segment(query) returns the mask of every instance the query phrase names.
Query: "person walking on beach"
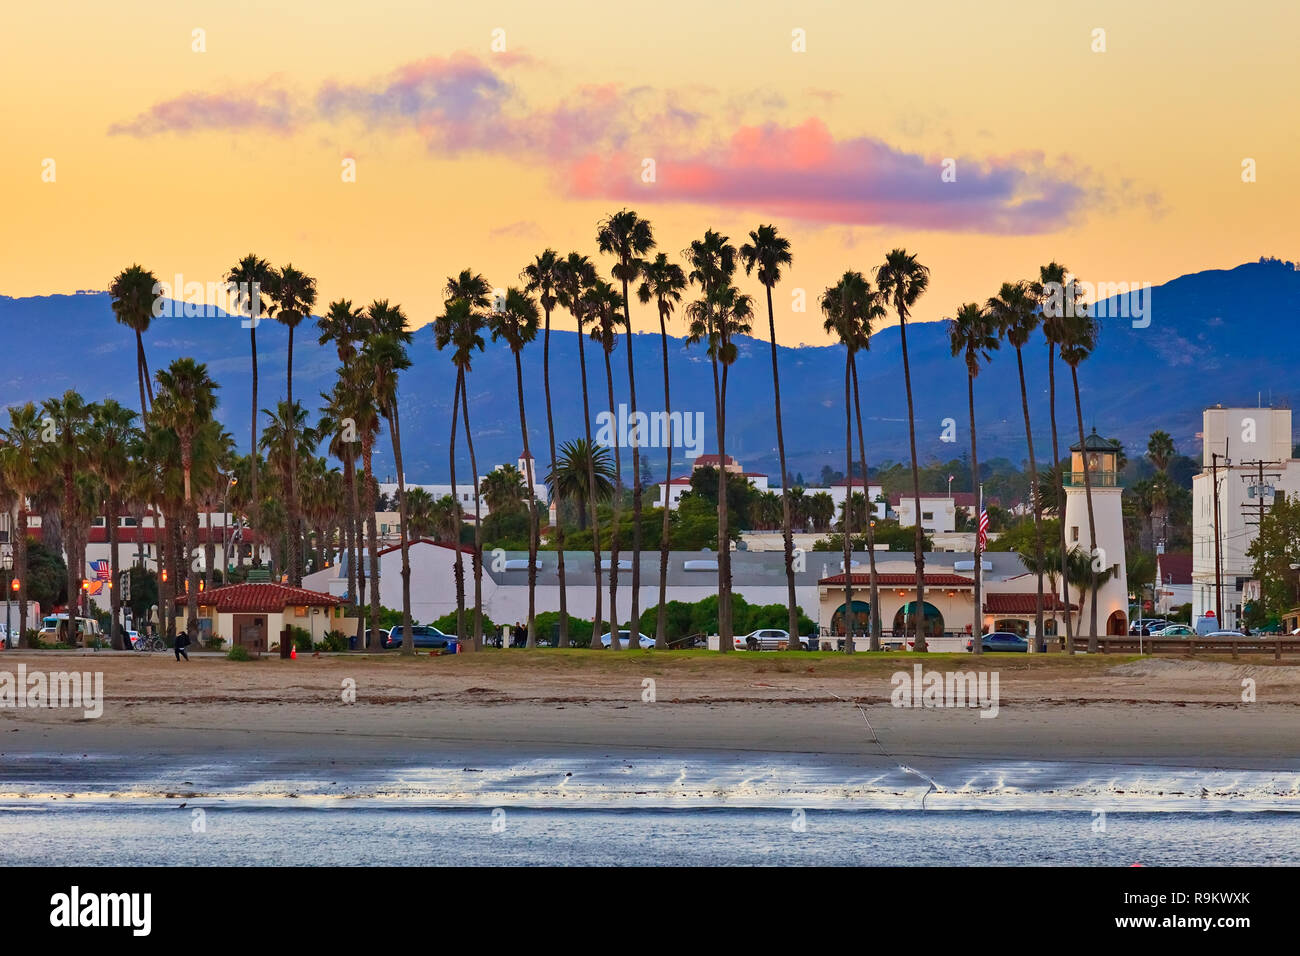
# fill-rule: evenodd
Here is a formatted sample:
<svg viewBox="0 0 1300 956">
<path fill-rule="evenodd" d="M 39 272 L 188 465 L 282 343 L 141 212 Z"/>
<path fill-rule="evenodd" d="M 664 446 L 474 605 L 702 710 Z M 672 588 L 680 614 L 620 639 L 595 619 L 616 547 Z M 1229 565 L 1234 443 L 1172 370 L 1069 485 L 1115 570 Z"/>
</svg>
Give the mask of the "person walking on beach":
<svg viewBox="0 0 1300 956">
<path fill-rule="evenodd" d="M 189 658 L 186 649 L 190 641 L 187 633 L 183 632 L 177 635 L 174 645 L 175 659 L 179 662 L 182 657 L 188 662 Z"/>
</svg>

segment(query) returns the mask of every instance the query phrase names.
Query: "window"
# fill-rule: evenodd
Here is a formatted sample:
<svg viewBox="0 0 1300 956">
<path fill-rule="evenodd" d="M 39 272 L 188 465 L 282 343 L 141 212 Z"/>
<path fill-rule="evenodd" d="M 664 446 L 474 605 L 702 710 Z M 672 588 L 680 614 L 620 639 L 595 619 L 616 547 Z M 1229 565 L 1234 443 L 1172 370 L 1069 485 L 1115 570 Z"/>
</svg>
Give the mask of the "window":
<svg viewBox="0 0 1300 956">
<path fill-rule="evenodd" d="M 1079 538 L 1079 526 L 1071 526 L 1071 530 L 1070 539 L 1071 542 L 1078 542 Z"/>
<path fill-rule="evenodd" d="M 136 517 L 120 517 L 118 522 L 120 527 L 136 527 L 138 523 Z"/>
<path fill-rule="evenodd" d="M 926 512 L 922 511 L 922 521 L 932 521 L 934 516 L 932 512 Z"/>
<path fill-rule="evenodd" d="M 295 606 L 295 617 L 307 617 L 307 606 Z"/>
<path fill-rule="evenodd" d="M 98 516 L 93 519 L 92 523 L 92 527 L 106 527 L 106 521 L 103 516 Z"/>
</svg>

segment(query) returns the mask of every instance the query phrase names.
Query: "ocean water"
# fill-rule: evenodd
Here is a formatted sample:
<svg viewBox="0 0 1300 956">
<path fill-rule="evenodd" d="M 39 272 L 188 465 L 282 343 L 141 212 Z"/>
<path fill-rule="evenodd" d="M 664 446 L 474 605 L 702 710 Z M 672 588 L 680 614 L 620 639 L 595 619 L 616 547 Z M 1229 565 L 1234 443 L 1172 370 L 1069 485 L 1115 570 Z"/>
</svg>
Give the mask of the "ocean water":
<svg viewBox="0 0 1300 956">
<path fill-rule="evenodd" d="M 497 809 L 402 806 L 284 808 L 233 803 L 194 809 L 122 805 L 0 807 L 0 865 L 320 865 L 634 865 L 643 866 L 866 865 L 891 866 L 1038 865 L 1300 865 L 1300 816 L 1283 812 L 1108 813 L 1102 830 L 1089 812 L 1023 811 L 809 810 L 801 816 L 784 809 Z"/>
<path fill-rule="evenodd" d="M 512 761 L 394 766 L 387 762 L 332 768 L 325 779 L 284 758 L 246 756 L 226 763 L 129 762 L 106 755 L 10 754 L 0 768 L 0 865 L 535 865 L 1222 865 L 1300 865 L 1300 773 L 1042 762 L 949 764 L 925 771 L 885 759 L 868 766 L 786 754 L 736 756 L 552 757 Z"/>
</svg>

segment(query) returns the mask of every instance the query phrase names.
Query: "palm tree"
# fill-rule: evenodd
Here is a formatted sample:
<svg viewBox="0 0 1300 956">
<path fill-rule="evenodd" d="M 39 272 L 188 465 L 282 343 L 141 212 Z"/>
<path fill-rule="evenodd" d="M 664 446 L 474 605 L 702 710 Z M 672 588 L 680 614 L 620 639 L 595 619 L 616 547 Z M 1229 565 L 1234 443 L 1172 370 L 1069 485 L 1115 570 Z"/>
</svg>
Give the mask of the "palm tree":
<svg viewBox="0 0 1300 956">
<path fill-rule="evenodd" d="M 27 643 L 28 551 L 27 547 L 28 531 L 29 499 L 37 491 L 43 477 L 40 461 L 43 428 L 40 414 L 33 403 L 28 402 L 23 405 L 8 408 L 10 426 L 0 430 L 0 472 L 9 491 L 14 497 L 17 513 L 17 523 L 13 534 L 14 548 L 14 573 L 18 581 L 19 629 L 20 641 Z"/>
<path fill-rule="evenodd" d="M 579 530 L 585 530 L 585 518 L 593 501 L 604 501 L 613 497 L 615 476 L 609 450 L 603 446 L 589 444 L 585 439 L 579 438 L 562 445 L 556 467 L 545 476 L 549 496 L 557 502 L 572 501 L 579 516 Z M 591 475 L 595 476 L 595 495 L 591 493 Z"/>
<path fill-rule="evenodd" d="M 1040 268 L 1039 282 L 1032 291 L 1040 303 L 1044 336 L 1048 344 L 1049 394 L 1049 411 L 1051 423 L 1054 496 L 1059 514 L 1057 548 L 1061 578 L 1065 583 L 1068 604 L 1068 586 L 1067 567 L 1068 553 L 1063 515 L 1064 495 L 1064 484 L 1056 418 L 1055 354 L 1064 339 L 1064 315 L 1075 312 L 1078 297 L 1075 285 L 1069 279 L 1069 270 L 1064 266 L 1054 261 Z M 1066 637 L 1066 653 L 1074 655 L 1074 640 L 1072 615 L 1065 613 Z M 1054 287 L 1063 291 L 1059 301 L 1048 292 Z M 1068 293 L 1069 301 L 1064 300 Z"/>
<path fill-rule="evenodd" d="M 438 532 L 435 500 L 425 488 L 415 487 L 406 491 L 406 512 L 409 525 L 404 529 L 413 540 L 417 538 L 434 537 Z"/>
<path fill-rule="evenodd" d="M 206 365 L 189 358 L 179 358 L 157 373 L 159 391 L 153 411 L 162 427 L 169 429 L 175 434 L 179 445 L 181 471 L 183 476 L 183 495 L 184 511 L 187 516 L 194 510 L 193 481 L 196 439 L 202 427 L 210 421 L 217 404 L 216 391 L 218 386 L 208 374 Z M 198 628 L 197 585 L 191 563 L 187 561 L 187 631 L 192 641 L 197 637 Z M 185 521 L 187 536 L 185 547 L 187 555 L 193 551 L 196 521 Z"/>
<path fill-rule="evenodd" d="M 607 381 L 607 398 L 611 415 L 615 408 L 610 357 L 618 342 L 618 294 L 610 284 L 598 278 L 584 295 L 584 309 L 594 320 L 590 334 L 591 339 L 601 346 Z M 616 633 L 620 626 L 617 610 L 617 586 L 619 565 L 621 504 L 623 493 L 620 444 L 616 437 L 614 442 L 616 491 L 613 498 L 610 543 L 609 606 L 610 634 Z M 621 650 L 619 642 L 611 640 L 610 650 Z"/>
<path fill-rule="evenodd" d="M 142 417 L 146 416 L 153 399 L 153 394 L 142 337 L 151 324 L 159 283 L 154 274 L 136 263 L 114 277 L 109 288 L 113 311 L 117 321 L 134 331 L 137 345 L 137 370 Z M 146 390 L 149 398 L 146 404 Z"/>
<path fill-rule="evenodd" d="M 583 404 L 585 438 L 588 448 L 592 446 L 590 407 L 584 343 L 584 324 L 588 315 L 585 300 L 586 291 L 596 282 L 596 272 L 589 259 L 576 252 L 572 252 L 556 266 L 557 283 L 556 288 L 557 302 L 573 314 L 578 330 L 577 336 Z M 595 611 L 593 621 L 597 627 L 602 619 L 602 584 L 599 524 L 594 496 L 587 500 L 592 531 L 593 569 L 595 588 Z M 589 466 L 588 487 L 595 488 L 597 484 L 593 456 L 589 454 L 587 459 Z M 593 649 L 600 649 L 600 642 L 594 638 L 591 645 Z M 611 639 L 611 646 L 617 643 Z"/>
<path fill-rule="evenodd" d="M 66 558 L 66 581 L 69 604 L 73 604 L 79 591 L 80 565 L 71 542 L 76 538 L 75 516 L 76 474 L 86 468 L 88 461 L 87 425 L 94 407 L 87 404 L 79 393 L 70 389 L 62 397 L 44 400 L 41 407 L 47 426 L 52 425 L 56 432 L 56 441 L 46 444 L 44 459 L 52 469 L 60 472 L 62 488 L 61 520 Z M 113 575 L 110 580 L 116 584 L 116 541 L 117 515 L 111 512 L 107 519 L 111 542 Z M 110 588 L 114 601 L 114 614 L 110 637 L 116 648 L 121 649 L 116 613 L 118 593 L 116 587 Z"/>
<path fill-rule="evenodd" d="M 482 480 L 481 487 L 483 500 L 491 513 L 509 512 L 523 508 L 528 497 L 523 473 L 513 464 L 505 464 L 488 473 Z"/>
<path fill-rule="evenodd" d="M 808 499 L 808 513 L 818 530 L 826 530 L 831 522 L 834 512 L 833 498 L 826 492 L 817 492 Z M 792 504 L 799 503 L 803 496 L 803 489 L 796 488 L 792 494 Z"/>
<path fill-rule="evenodd" d="M 1147 448 L 1147 455 L 1158 470 L 1158 476 L 1152 483 L 1154 503 L 1162 521 L 1162 540 L 1168 540 L 1168 504 L 1170 489 L 1168 470 L 1170 462 L 1176 451 L 1175 445 L 1168 433 L 1162 430 L 1157 430 L 1150 435 Z"/>
<path fill-rule="evenodd" d="M 107 399 L 93 407 L 88 437 L 90 467 L 105 486 L 110 550 L 110 580 L 118 582 L 118 544 L 117 515 L 124 509 L 123 490 L 132 476 L 132 459 L 141 454 L 141 436 L 134 426 L 135 413 L 112 399 Z M 112 647 L 122 650 L 123 644 L 118 626 L 121 597 L 114 586 L 110 598 L 113 621 Z M 141 538 L 140 523 L 137 519 L 136 529 L 137 541 Z"/>
<path fill-rule="evenodd" d="M 270 294 L 276 306 L 276 319 L 288 327 L 287 378 L 287 402 L 292 407 L 294 403 L 292 386 L 293 378 L 294 333 L 296 328 L 310 313 L 316 302 L 316 280 L 288 264 L 274 274 Z M 291 539 L 298 537 L 301 520 L 298 507 L 296 481 L 296 461 L 291 461 L 287 484 L 286 504 L 291 531 Z M 296 586 L 301 586 L 302 566 L 299 547 L 291 547 L 289 554 L 290 562 L 288 569 L 290 582 Z"/>
<path fill-rule="evenodd" d="M 1060 351 L 1061 357 L 1071 369 L 1080 446 L 1083 456 L 1083 473 L 1090 539 L 1090 589 L 1091 594 L 1090 627 L 1088 642 L 1089 654 L 1097 651 L 1097 589 L 1104 579 L 1094 568 L 1093 562 L 1097 559 L 1096 530 L 1092 496 L 1090 470 L 1086 453 L 1086 438 L 1083 425 L 1078 377 L 1078 366 L 1091 355 L 1096 346 L 1099 329 L 1097 321 L 1089 314 L 1087 309 L 1077 309 L 1075 315 L 1065 317 Z"/>
<path fill-rule="evenodd" d="M 483 350 L 485 344 L 482 334 L 485 323 L 482 310 L 487 304 L 487 281 L 465 269 L 457 278 L 448 280 L 444 314 L 435 320 L 435 344 L 440 351 L 449 346 L 453 347 L 452 360 L 458 370 L 455 397 L 459 398 L 473 477 L 475 516 L 475 548 L 473 556 L 475 587 L 474 631 L 471 649 L 480 650 L 482 643 L 482 541 L 481 496 L 468 412 L 467 390 L 473 352 Z M 458 549 L 456 561 L 456 571 L 458 583 L 458 629 L 462 626 L 464 601 L 462 560 Z M 452 487 L 455 494 L 454 458 L 456 410 L 453 406 L 452 457 Z M 456 542 L 459 549 L 459 528 Z"/>
<path fill-rule="evenodd" d="M 273 314 L 275 310 L 262 299 L 263 291 L 268 292 L 273 288 L 277 275 L 269 262 L 250 253 L 239 260 L 227 275 L 227 281 L 247 291 L 241 303 L 248 315 L 252 364 L 252 388 L 250 438 L 250 487 L 249 494 L 251 523 L 260 534 L 260 501 L 258 493 L 258 463 L 257 450 L 259 434 L 257 425 L 258 403 L 258 375 L 256 329 L 261 314 Z M 254 549 L 253 562 L 255 566 L 261 566 L 260 549 Z"/>
<path fill-rule="evenodd" d="M 921 518 L 919 475 L 915 435 L 915 420 L 906 332 L 908 315 L 915 303 L 928 287 L 929 269 L 919 262 L 916 256 L 900 248 L 890 251 L 876 273 L 877 286 L 886 299 L 891 302 L 899 319 L 908 412 L 909 435 L 916 520 L 914 554 L 916 573 L 917 610 L 914 649 L 923 652 L 928 650 L 924 632 L 924 537 Z"/>
<path fill-rule="evenodd" d="M 1035 564 L 1041 568 L 1043 562 L 1044 544 L 1042 534 L 1042 502 L 1037 493 L 1038 480 L 1023 360 L 1023 348 L 1036 328 L 1040 318 L 1037 299 L 1033 288 L 1026 282 L 1002 283 L 998 295 L 988 300 L 987 310 L 1000 335 L 1005 336 L 1016 351 L 1028 452 L 1029 483 L 1035 528 Z M 1044 625 L 1043 606 L 1043 575 L 1040 569 L 1036 574 L 1036 638 L 1042 638 Z"/>
<path fill-rule="evenodd" d="M 988 364 L 990 353 L 998 348 L 1000 343 L 996 327 L 990 315 L 973 302 L 960 306 L 949 325 L 949 334 L 952 356 L 964 358 L 968 379 L 968 400 L 971 441 L 971 470 L 975 491 L 979 492 L 980 476 L 976 437 L 976 425 L 973 386 L 982 362 Z M 972 651 L 977 654 L 982 654 L 982 621 L 981 568 L 982 554 L 977 532 L 974 558 L 975 568 L 974 602 Z M 977 531 L 980 516 L 976 513 Z"/>
<path fill-rule="evenodd" d="M 749 234 L 750 241 L 740 246 L 739 253 L 748 276 L 757 266 L 759 280 L 765 288 L 769 321 L 769 334 L 774 393 L 775 420 L 781 481 L 782 525 L 787 584 L 788 634 L 798 635 L 799 614 L 796 593 L 793 550 L 792 523 L 783 432 L 783 416 L 781 402 L 772 290 L 781 277 L 781 269 L 792 265 L 789 240 L 779 236 L 774 225 L 761 225 Z"/>
<path fill-rule="evenodd" d="M 538 525 L 533 464 L 529 441 L 523 391 L 521 352 L 524 346 L 535 339 L 539 325 L 539 313 L 537 303 L 526 293 L 512 286 L 507 290 L 500 310 L 493 313 L 487 318 L 493 341 L 503 338 L 512 351 L 516 372 L 517 397 L 526 473 L 524 477 L 526 482 L 529 519 L 528 598 L 527 648 L 536 647 L 535 612 L 536 573 Z"/>
<path fill-rule="evenodd" d="M 632 211 L 625 209 L 606 218 L 599 227 L 597 240 L 600 253 L 615 255 L 618 260 L 612 270 L 613 277 L 621 281 L 624 325 L 626 334 L 626 354 L 628 371 L 629 409 L 632 421 L 638 421 L 633 353 L 634 339 L 630 319 L 629 283 L 635 281 L 641 271 L 644 256 L 655 246 L 651 224 Z M 648 437 L 638 432 L 632 443 L 633 505 L 631 589 L 629 619 L 635 629 L 640 619 L 639 605 L 642 497 L 643 492 L 639 452 L 640 445 Z"/>
<path fill-rule="evenodd" d="M 556 469 L 556 447 L 551 394 L 549 353 L 552 311 L 558 301 L 556 292 L 560 279 L 560 260 L 555 250 L 548 248 L 535 257 L 534 261 L 525 267 L 521 274 L 526 283 L 525 290 L 528 294 L 537 294 L 545 317 L 543 349 L 543 377 L 547 414 L 547 424 L 551 472 Z M 558 647 L 569 647 L 565 555 L 563 522 L 558 519 L 558 511 L 553 533 L 556 550 L 559 593 L 559 626 Z"/>
<path fill-rule="evenodd" d="M 690 266 L 688 280 L 700 287 L 702 297 L 689 305 L 687 312 L 692 325 L 687 344 L 695 344 L 706 340 L 713 376 L 716 433 L 719 459 L 718 507 L 719 585 L 719 650 L 728 653 L 733 649 L 730 555 L 726 485 L 725 418 L 725 373 L 720 374 L 719 363 L 728 368 L 735 355 L 723 313 L 728 307 L 728 299 L 743 310 L 747 304 L 752 316 L 752 300 L 747 296 L 742 297 L 729 285 L 737 264 L 737 250 L 728 237 L 709 229 L 702 239 L 693 241 L 683 255 Z"/>
<path fill-rule="evenodd" d="M 638 288 L 638 298 L 644 304 L 655 301 L 660 323 L 662 356 L 664 377 L 665 419 L 669 422 L 666 459 L 664 504 L 662 518 L 656 634 L 656 648 L 667 649 L 666 626 L 667 603 L 666 598 L 670 537 L 670 518 L 671 510 L 668 506 L 668 491 L 672 477 L 673 438 L 671 424 L 668 342 L 666 325 L 686 286 L 686 277 L 681 267 L 669 261 L 665 253 L 659 253 L 654 260 L 640 264 L 643 280 Z"/>
</svg>

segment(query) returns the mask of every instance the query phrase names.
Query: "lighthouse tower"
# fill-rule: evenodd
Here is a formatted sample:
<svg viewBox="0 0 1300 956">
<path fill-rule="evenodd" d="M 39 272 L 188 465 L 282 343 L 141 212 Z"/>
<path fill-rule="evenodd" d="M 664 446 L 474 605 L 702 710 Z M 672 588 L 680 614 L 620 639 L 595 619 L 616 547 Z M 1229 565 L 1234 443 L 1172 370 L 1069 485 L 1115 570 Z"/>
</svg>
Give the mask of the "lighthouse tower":
<svg viewBox="0 0 1300 956">
<path fill-rule="evenodd" d="M 1127 634 L 1129 608 L 1121 498 L 1122 490 L 1118 481 L 1118 458 L 1120 443 L 1099 436 L 1094 428 L 1084 441 L 1071 446 L 1071 468 L 1063 477 L 1066 500 L 1064 520 L 1067 549 L 1078 548 L 1086 554 L 1092 553 L 1095 566 L 1100 567 L 1100 573 L 1111 570 L 1109 578 L 1100 585 L 1097 594 L 1097 636 Z M 1080 596 L 1078 589 L 1070 588 L 1070 601 L 1078 605 L 1076 635 L 1087 637 L 1091 626 L 1091 593 Z M 1092 509 L 1096 533 L 1095 548 L 1090 534 L 1085 466 L 1087 470 L 1086 478 L 1091 487 Z"/>
</svg>

